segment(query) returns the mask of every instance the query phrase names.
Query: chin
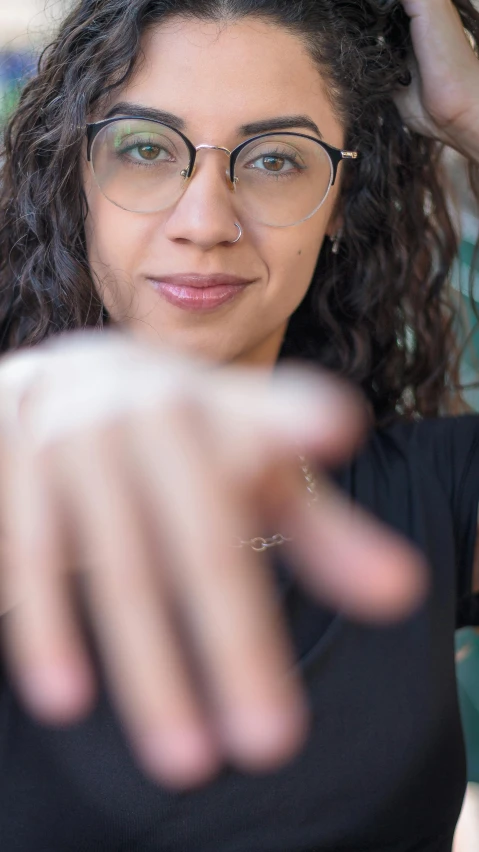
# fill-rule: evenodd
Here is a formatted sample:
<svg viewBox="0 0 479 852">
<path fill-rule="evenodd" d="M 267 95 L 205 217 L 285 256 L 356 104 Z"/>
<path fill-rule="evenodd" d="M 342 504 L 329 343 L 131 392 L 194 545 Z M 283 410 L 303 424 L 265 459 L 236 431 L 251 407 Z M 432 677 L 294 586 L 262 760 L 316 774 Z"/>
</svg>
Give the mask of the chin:
<svg viewBox="0 0 479 852">
<path fill-rule="evenodd" d="M 231 347 L 231 340 L 227 341 L 224 335 L 219 335 L 211 331 L 201 330 L 200 334 L 191 334 L 192 330 L 182 331 L 172 334 L 170 328 L 166 334 L 164 327 L 160 328 L 155 327 L 151 321 L 131 319 L 121 325 L 126 332 L 160 349 L 166 349 L 191 358 L 197 358 L 209 363 L 224 364 L 232 363 L 246 359 L 249 347 Z"/>
</svg>

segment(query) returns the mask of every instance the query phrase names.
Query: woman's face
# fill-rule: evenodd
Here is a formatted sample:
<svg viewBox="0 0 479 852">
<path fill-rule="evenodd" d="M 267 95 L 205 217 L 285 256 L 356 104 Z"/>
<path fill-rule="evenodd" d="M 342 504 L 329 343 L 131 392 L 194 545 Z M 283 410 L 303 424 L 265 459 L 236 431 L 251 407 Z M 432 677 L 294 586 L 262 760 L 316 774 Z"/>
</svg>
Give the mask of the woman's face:
<svg viewBox="0 0 479 852">
<path fill-rule="evenodd" d="M 214 362 L 272 365 L 277 359 L 289 320 L 308 290 L 325 235 L 334 233 L 340 223 L 332 217 L 340 182 L 338 180 L 320 210 L 302 224 L 281 228 L 261 224 L 246 214 L 226 178 L 227 156 L 223 151 L 202 150 L 198 152 L 196 172 L 178 203 L 160 212 L 146 214 L 123 211 L 103 195 L 85 166 L 84 177 L 89 209 L 86 225 L 89 263 L 110 316 L 132 332 L 191 355 L 196 353 Z M 300 40 L 285 30 L 262 21 L 249 19 L 221 27 L 213 22 L 173 20 L 152 30 L 144 39 L 144 59 L 124 89 L 117 90 L 100 119 L 118 103 L 139 105 L 174 114 L 184 122 L 184 132 L 194 145 L 209 144 L 232 149 L 255 133 L 242 134 L 241 125 L 283 117 L 298 116 L 294 131 L 318 136 L 302 125 L 299 116 L 307 116 L 319 129 L 325 142 L 337 147 L 344 146 L 344 132 L 328 100 L 323 79 Z M 164 277 L 186 273 L 204 275 L 227 274 L 251 281 L 226 302 L 200 310 L 188 303 L 174 304 L 166 298 L 158 284 Z M 239 232 L 234 223 L 241 223 L 243 237 L 233 245 Z"/>
</svg>

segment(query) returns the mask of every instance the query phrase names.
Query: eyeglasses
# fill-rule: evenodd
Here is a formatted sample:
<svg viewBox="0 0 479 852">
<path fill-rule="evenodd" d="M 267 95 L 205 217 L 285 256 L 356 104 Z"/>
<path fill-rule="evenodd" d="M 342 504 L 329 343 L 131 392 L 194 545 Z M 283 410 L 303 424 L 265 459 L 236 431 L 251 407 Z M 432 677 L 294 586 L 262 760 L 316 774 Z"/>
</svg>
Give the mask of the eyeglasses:
<svg viewBox="0 0 479 852">
<path fill-rule="evenodd" d="M 206 149 L 221 151 L 229 156 L 229 167 L 226 172 L 227 180 L 243 211 L 254 220 L 271 227 L 286 227 L 301 223 L 315 214 L 323 204 L 336 180 L 339 163 L 343 160 L 356 160 L 359 154 L 355 151 L 343 151 L 308 135 L 284 131 L 258 135 L 243 142 L 232 151 L 223 147 L 203 144 L 196 147 L 179 131 L 158 121 L 132 117 L 116 117 L 87 125 L 87 156 L 96 182 L 104 196 L 115 205 L 128 211 L 145 214 L 168 209 L 181 198 L 194 174 L 199 150 Z"/>
</svg>

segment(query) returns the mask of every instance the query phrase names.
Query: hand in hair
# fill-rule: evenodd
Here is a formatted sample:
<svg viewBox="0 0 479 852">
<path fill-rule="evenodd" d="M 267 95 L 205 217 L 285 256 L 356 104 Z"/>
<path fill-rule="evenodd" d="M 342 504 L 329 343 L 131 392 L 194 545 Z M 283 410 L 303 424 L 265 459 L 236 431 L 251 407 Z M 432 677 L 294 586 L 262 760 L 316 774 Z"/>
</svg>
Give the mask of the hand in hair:
<svg viewBox="0 0 479 852">
<path fill-rule="evenodd" d="M 365 432 L 366 412 L 356 392 L 321 372 L 279 368 L 277 378 L 265 373 L 198 366 L 106 332 L 74 335 L 4 359 L 0 366 L 0 516 L 2 525 L 0 587 L 5 662 L 27 708 L 41 721 L 56 724 L 74 722 L 91 708 L 96 686 L 83 628 L 89 623 L 106 673 L 107 682 L 137 759 L 147 773 L 167 785 L 190 786 L 208 779 L 226 758 L 248 769 L 276 767 L 297 752 L 307 733 L 307 708 L 264 554 L 230 546 L 238 534 L 248 539 L 270 530 L 293 536 L 290 557 L 300 580 L 322 601 L 360 619 L 376 622 L 400 619 L 423 599 L 428 577 L 421 558 L 410 545 L 343 501 L 323 475 L 318 474 L 318 501 L 311 510 L 297 458 L 298 442 L 321 469 L 343 461 L 355 451 Z"/>
<path fill-rule="evenodd" d="M 410 86 L 399 91 L 396 97 L 396 102 L 406 125 L 414 131 L 436 139 L 454 148 L 479 164 L 479 50 L 471 35 L 465 31 L 455 4 L 449 0 L 402 0 L 404 8 L 411 18 L 411 32 L 415 54 L 411 62 L 412 82 Z M 461 3 L 461 8 L 468 4 Z"/>
</svg>

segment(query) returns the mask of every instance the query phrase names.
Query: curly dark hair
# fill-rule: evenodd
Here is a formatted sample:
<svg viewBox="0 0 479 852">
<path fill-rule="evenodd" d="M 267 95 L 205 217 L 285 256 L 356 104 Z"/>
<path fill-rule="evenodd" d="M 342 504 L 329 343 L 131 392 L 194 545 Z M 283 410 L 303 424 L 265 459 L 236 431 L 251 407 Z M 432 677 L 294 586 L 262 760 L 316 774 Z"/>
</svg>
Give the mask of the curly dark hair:
<svg viewBox="0 0 479 852">
<path fill-rule="evenodd" d="M 444 411 L 458 374 L 453 309 L 448 288 L 451 269 L 458 250 L 458 240 L 446 205 L 446 188 L 441 162 L 442 146 L 405 128 L 393 98 L 394 90 L 408 82 L 408 59 L 412 50 L 408 19 L 399 0 L 187 0 L 79 0 L 40 59 L 38 73 L 24 89 L 19 106 L 6 127 L 0 179 L 0 352 L 33 345 L 60 331 L 108 324 L 110 318 L 100 300 L 87 259 L 84 224 L 87 208 L 80 175 L 85 122 L 107 94 L 125 82 L 135 69 L 145 29 L 176 15 L 221 21 L 257 15 L 300 36 L 329 81 L 332 102 L 346 129 L 346 147 L 360 151 L 358 164 L 344 172 L 339 205 L 344 217 L 344 230 L 339 254 L 333 255 L 329 239 L 323 245 L 307 296 L 290 320 L 281 355 L 315 361 L 363 386 L 380 424 L 400 413 L 404 416 L 434 416 Z M 479 14 L 469 0 L 455 0 L 464 25 L 479 45 Z M 479 170 L 471 165 L 470 178 L 479 199 Z"/>
</svg>

